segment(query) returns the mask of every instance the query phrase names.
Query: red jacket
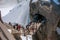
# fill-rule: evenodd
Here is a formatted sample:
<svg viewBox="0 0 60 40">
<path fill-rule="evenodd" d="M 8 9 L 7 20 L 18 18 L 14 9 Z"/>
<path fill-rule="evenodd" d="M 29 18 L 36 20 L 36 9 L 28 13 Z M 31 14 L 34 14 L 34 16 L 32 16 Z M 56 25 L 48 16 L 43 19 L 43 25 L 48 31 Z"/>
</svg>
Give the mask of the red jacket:
<svg viewBox="0 0 60 40">
<path fill-rule="evenodd" d="M 18 32 L 20 30 L 21 26 L 19 25 L 17 26 Z"/>
</svg>

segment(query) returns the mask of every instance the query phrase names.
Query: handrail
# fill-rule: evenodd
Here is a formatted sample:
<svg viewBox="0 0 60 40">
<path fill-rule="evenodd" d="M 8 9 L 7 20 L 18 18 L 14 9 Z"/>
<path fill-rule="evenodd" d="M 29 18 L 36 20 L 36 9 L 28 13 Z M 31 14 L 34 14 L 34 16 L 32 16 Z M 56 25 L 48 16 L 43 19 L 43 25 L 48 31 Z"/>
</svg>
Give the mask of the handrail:
<svg viewBox="0 0 60 40">
<path fill-rule="evenodd" d="M 1 16 L 1 10 L 0 13 L 0 21 L 3 23 Z"/>
<path fill-rule="evenodd" d="M 7 27 L 0 22 L 0 27 L 5 35 L 8 39 L 9 40 L 15 40 L 15 39 L 12 34 L 11 34 L 7 31 Z"/>
<path fill-rule="evenodd" d="M 3 32 L 0 32 L 0 36 L 2 40 L 7 40 L 2 33 Z"/>
</svg>

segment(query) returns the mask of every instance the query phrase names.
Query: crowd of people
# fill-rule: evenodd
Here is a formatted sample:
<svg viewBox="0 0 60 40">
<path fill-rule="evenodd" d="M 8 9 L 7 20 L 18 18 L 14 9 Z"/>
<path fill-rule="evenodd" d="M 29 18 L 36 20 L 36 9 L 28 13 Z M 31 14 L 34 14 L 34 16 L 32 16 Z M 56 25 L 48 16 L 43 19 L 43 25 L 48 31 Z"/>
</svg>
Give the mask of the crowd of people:
<svg viewBox="0 0 60 40">
<path fill-rule="evenodd" d="M 16 30 L 21 32 L 21 34 L 27 35 L 31 34 L 29 35 L 33 35 L 38 29 L 41 24 L 42 23 L 36 22 L 30 22 L 27 26 L 26 24 L 26 28 L 18 24 L 13 25 L 13 28 Z"/>
<path fill-rule="evenodd" d="M 17 24 L 13 25 L 13 27 L 14 29 L 21 32 L 21 34 L 28 35 L 29 34 L 33 35 L 38 29 L 41 25 L 43 23 L 46 21 L 45 17 L 43 17 L 43 16 L 39 14 L 35 14 L 32 21 L 27 25 L 25 26 L 27 27 L 24 27 L 19 24 Z M 11 23 L 9 22 L 10 25 L 12 25 Z"/>
</svg>

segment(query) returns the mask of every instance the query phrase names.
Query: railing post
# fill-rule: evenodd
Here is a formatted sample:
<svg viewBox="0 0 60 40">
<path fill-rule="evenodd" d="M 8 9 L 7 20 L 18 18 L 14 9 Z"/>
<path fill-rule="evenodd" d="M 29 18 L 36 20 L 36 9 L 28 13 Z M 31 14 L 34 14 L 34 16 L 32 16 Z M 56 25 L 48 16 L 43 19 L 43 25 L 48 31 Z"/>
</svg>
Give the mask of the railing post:
<svg viewBox="0 0 60 40">
<path fill-rule="evenodd" d="M 0 21 L 1 19 L 1 10 L 0 12 Z"/>
<path fill-rule="evenodd" d="M 0 13 L 0 21 L 3 23 L 1 16 L 1 10 Z"/>
</svg>

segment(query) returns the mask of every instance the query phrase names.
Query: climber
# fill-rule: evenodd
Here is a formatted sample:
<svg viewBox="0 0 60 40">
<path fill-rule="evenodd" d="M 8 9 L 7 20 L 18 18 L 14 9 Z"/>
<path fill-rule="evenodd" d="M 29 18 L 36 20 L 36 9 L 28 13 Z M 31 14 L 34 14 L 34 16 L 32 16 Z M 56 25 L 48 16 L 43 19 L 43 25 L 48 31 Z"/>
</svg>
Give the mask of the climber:
<svg viewBox="0 0 60 40">
<path fill-rule="evenodd" d="M 18 25 L 17 28 L 18 31 L 20 31 L 21 25 Z"/>
</svg>

